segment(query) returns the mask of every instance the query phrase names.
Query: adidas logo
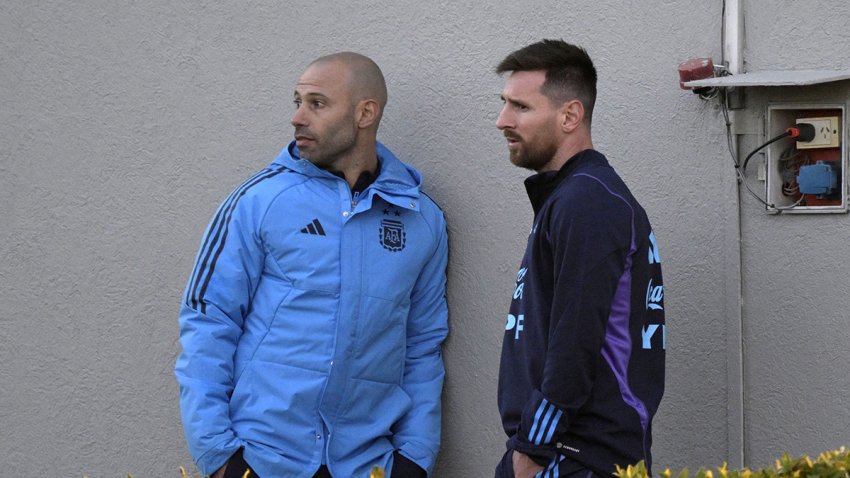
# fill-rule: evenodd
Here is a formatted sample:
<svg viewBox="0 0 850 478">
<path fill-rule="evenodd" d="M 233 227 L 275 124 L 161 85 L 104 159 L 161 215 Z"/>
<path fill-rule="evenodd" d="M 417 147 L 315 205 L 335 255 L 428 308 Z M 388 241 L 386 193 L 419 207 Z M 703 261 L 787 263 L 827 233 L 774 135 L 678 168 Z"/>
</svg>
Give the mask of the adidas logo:
<svg viewBox="0 0 850 478">
<path fill-rule="evenodd" d="M 305 228 L 302 228 L 300 232 L 305 234 L 325 236 L 326 235 L 324 230 L 318 219 L 314 219 L 311 224 L 310 222 Z"/>
</svg>

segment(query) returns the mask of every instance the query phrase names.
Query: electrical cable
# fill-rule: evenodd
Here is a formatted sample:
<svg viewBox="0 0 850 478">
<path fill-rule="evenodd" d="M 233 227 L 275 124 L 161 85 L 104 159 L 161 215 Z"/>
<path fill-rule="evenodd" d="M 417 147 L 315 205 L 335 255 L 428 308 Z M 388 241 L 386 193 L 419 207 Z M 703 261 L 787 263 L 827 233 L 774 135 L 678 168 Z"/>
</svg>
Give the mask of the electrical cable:
<svg viewBox="0 0 850 478">
<path fill-rule="evenodd" d="M 781 154 L 778 160 L 779 171 L 782 182 L 782 191 L 783 195 L 796 198 L 800 196 L 799 186 L 797 180 L 801 167 L 811 164 L 810 156 L 803 150 L 798 150 L 793 146 L 788 146 Z"/>
<path fill-rule="evenodd" d="M 753 198 L 757 200 L 767 208 L 779 211 L 790 209 L 799 205 L 805 196 L 801 195 L 800 199 L 793 204 L 788 206 L 777 206 L 768 202 L 756 194 L 751 188 L 746 177 L 746 167 L 752 157 L 758 152 L 771 144 L 787 137 L 796 138 L 802 141 L 810 141 L 814 138 L 815 132 L 814 126 L 808 123 L 798 123 L 796 126 L 787 128 L 783 133 L 772 138 L 749 153 L 742 164 L 737 160 L 732 143 L 731 123 L 726 102 L 726 96 L 725 93 L 721 99 L 721 105 L 724 116 L 727 136 L 727 145 L 735 167 L 738 178 Z"/>
<path fill-rule="evenodd" d="M 769 208 L 774 207 L 757 195 L 750 187 L 740 166 L 734 151 L 731 127 L 732 124 L 729 115 L 726 98 L 726 94 L 724 89 L 724 93 L 720 100 L 721 106 L 725 121 L 725 125 L 727 140 L 727 145 L 739 182 L 743 184 L 750 195 L 766 207 Z"/>
<path fill-rule="evenodd" d="M 786 206 L 773 206 L 777 211 L 781 211 L 795 208 L 796 207 L 802 203 L 805 197 L 806 196 L 801 194 L 800 198 L 794 203 L 790 205 Z"/>
<path fill-rule="evenodd" d="M 791 135 L 787 130 L 781 134 L 776 136 L 758 147 L 751 152 L 745 159 L 741 167 L 744 171 L 748 163 L 752 156 L 756 154 L 759 151 L 771 144 L 775 142 L 785 138 Z"/>
<path fill-rule="evenodd" d="M 771 139 L 754 150 L 747 156 L 742 166 L 743 169 L 745 169 L 751 157 L 757 152 L 769 145 L 786 137 L 796 138 L 800 141 L 808 142 L 814 138 L 815 132 L 814 126 L 809 123 L 799 123 L 794 127 L 790 127 L 785 130 L 785 132 Z"/>
</svg>

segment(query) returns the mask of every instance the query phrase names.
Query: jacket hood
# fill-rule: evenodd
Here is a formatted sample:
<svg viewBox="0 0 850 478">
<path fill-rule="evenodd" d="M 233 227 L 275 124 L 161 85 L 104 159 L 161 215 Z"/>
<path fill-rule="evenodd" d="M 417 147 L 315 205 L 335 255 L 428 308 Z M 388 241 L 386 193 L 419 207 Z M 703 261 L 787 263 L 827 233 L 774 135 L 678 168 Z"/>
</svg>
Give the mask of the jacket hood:
<svg viewBox="0 0 850 478">
<path fill-rule="evenodd" d="M 377 142 L 376 152 L 381 165 L 379 176 L 370 187 L 377 191 L 396 196 L 408 197 L 418 199 L 422 182 L 422 175 L 416 169 L 400 160 L 386 147 L 382 143 Z M 271 164 L 273 166 L 281 166 L 302 174 L 312 177 L 318 177 L 339 178 L 333 174 L 318 167 L 308 160 L 301 158 L 295 142 L 291 141 Z"/>
</svg>

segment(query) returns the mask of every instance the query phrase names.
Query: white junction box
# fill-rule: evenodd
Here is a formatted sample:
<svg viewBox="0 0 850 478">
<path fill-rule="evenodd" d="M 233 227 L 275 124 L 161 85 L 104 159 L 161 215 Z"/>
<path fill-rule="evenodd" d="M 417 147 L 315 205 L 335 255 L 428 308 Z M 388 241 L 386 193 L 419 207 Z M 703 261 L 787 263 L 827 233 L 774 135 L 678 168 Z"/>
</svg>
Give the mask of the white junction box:
<svg viewBox="0 0 850 478">
<path fill-rule="evenodd" d="M 813 124 L 816 134 L 812 141 L 801 142 L 786 138 L 771 143 L 765 150 L 764 175 L 767 209 L 771 213 L 795 214 L 806 213 L 848 213 L 848 182 L 847 177 L 848 165 L 846 109 L 843 103 L 822 104 L 810 103 L 793 104 L 769 104 L 767 110 L 764 137 L 765 142 L 782 134 L 789 128 L 801 123 Z"/>
</svg>

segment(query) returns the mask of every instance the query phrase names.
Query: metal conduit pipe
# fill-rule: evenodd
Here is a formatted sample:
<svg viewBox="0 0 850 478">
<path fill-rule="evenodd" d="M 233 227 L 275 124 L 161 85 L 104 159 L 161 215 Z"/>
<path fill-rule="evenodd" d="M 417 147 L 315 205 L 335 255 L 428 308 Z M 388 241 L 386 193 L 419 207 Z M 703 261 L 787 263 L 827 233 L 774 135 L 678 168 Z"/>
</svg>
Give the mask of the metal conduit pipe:
<svg viewBox="0 0 850 478">
<path fill-rule="evenodd" d="M 729 464 L 737 469 L 747 466 L 745 452 L 744 389 L 743 308 L 743 257 L 740 186 L 736 190 L 736 207 L 737 213 L 735 229 L 736 235 L 734 242 L 737 249 L 737 263 L 730 273 L 736 286 L 727 288 L 727 292 L 734 294 L 734 303 L 727 302 L 727 322 L 728 326 L 727 347 L 728 354 L 727 371 L 728 400 L 727 405 L 727 456 Z M 732 75 L 743 73 L 743 0 L 723 0 L 723 32 L 722 36 L 723 62 Z M 738 157 L 740 135 L 734 134 L 732 143 L 735 150 L 733 154 Z M 736 125 L 735 118 L 737 111 L 730 111 L 732 125 Z"/>
</svg>

